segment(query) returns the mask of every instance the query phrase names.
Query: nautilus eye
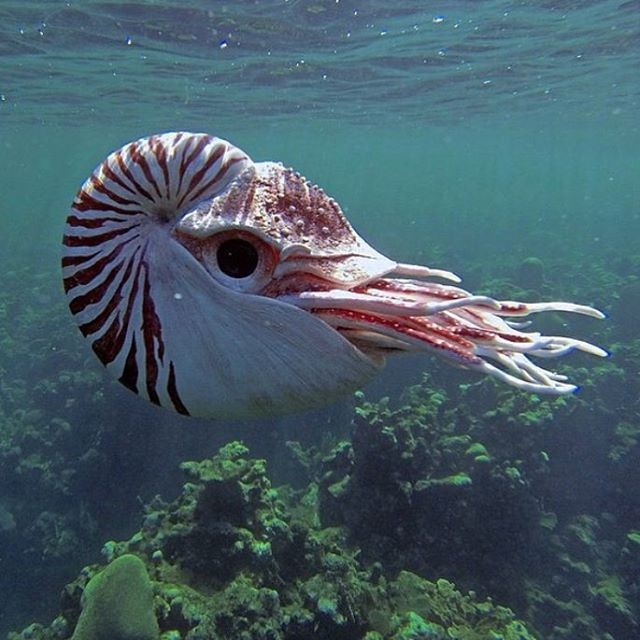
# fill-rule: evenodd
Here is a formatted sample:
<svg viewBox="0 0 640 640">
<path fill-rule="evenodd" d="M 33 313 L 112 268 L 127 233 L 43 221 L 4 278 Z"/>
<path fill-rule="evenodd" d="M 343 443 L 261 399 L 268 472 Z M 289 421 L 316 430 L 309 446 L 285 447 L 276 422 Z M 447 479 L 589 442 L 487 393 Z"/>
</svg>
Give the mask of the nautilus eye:
<svg viewBox="0 0 640 640">
<path fill-rule="evenodd" d="M 234 229 L 217 233 L 209 237 L 192 241 L 181 236 L 180 241 L 202 264 L 210 275 L 218 282 L 226 287 L 240 292 L 257 293 L 265 286 L 272 274 L 278 259 L 275 249 L 256 235 L 240 229 Z"/>
<path fill-rule="evenodd" d="M 217 260 L 220 270 L 226 275 L 233 278 L 244 278 L 253 274 L 258 266 L 259 256 L 255 247 L 249 242 L 243 239 L 229 239 L 219 245 L 217 251 Z"/>
</svg>

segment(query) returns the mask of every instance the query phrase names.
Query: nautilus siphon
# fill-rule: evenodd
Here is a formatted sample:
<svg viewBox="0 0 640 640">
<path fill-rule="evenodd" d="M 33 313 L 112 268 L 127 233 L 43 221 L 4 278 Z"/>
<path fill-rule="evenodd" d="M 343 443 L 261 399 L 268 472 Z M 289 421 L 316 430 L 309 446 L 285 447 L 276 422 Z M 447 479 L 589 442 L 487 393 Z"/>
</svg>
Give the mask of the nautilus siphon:
<svg viewBox="0 0 640 640">
<path fill-rule="evenodd" d="M 335 200 L 295 171 L 275 162 L 253 162 L 245 153 L 225 140 L 203 134 L 176 132 L 141 138 L 108 155 L 79 189 L 67 219 L 63 242 L 63 279 L 69 307 L 97 356 L 123 385 L 156 404 L 193 416 L 234 417 L 283 413 L 320 405 L 361 386 L 379 371 L 388 355 L 405 352 L 436 353 L 456 364 L 499 379 L 526 391 L 564 395 L 577 389 L 565 377 L 534 362 L 564 355 L 576 349 L 603 357 L 607 352 L 584 341 L 523 330 L 521 318 L 541 311 L 567 311 L 599 318 L 603 315 L 592 307 L 563 302 L 521 303 L 472 294 L 458 287 L 459 279 L 449 271 L 398 263 L 377 252 L 355 232 Z"/>
</svg>

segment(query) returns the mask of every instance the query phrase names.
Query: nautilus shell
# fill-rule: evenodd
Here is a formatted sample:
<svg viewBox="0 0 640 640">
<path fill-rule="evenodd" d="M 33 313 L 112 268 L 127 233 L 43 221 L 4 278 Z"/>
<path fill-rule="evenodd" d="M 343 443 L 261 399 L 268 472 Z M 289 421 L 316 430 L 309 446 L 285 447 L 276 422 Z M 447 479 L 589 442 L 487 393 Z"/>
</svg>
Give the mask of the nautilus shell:
<svg viewBox="0 0 640 640">
<path fill-rule="evenodd" d="M 108 155 L 79 190 L 66 222 L 62 261 L 64 286 L 72 314 L 100 360 L 126 387 L 156 404 L 188 415 L 230 417 L 282 413 L 320 405 L 359 387 L 379 371 L 387 355 L 402 352 L 436 352 L 460 366 L 479 371 L 531 392 L 563 394 L 577 387 L 529 359 L 561 356 L 575 349 L 605 356 L 604 350 L 579 340 L 524 331 L 513 319 L 548 310 L 575 312 L 602 318 L 602 313 L 589 307 L 559 302 L 527 304 L 476 296 L 450 283 L 460 280 L 450 272 L 394 262 L 371 247 L 354 231 L 336 201 L 296 172 L 272 161 L 256 163 L 231 143 L 209 135 L 175 132 L 139 139 Z"/>
</svg>

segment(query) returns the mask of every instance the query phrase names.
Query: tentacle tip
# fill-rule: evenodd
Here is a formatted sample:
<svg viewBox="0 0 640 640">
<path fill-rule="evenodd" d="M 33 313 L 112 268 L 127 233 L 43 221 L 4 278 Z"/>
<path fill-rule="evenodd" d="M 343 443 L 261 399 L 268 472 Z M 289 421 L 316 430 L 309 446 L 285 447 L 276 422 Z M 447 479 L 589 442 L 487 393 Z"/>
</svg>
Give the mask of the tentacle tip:
<svg viewBox="0 0 640 640">
<path fill-rule="evenodd" d="M 574 385 L 572 391 L 570 392 L 574 394 L 574 395 L 579 393 L 582 387 L 579 385 Z"/>
</svg>

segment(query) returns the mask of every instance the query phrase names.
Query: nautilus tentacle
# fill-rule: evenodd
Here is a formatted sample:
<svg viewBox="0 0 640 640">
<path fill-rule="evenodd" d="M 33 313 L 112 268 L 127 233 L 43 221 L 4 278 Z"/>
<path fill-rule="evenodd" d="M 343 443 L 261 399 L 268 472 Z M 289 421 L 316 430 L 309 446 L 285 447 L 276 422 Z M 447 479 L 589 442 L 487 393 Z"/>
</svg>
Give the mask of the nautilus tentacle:
<svg viewBox="0 0 640 640">
<path fill-rule="evenodd" d="M 284 412 L 322 404 L 365 383 L 391 353 L 431 351 L 456 363 L 529 391 L 558 394 L 576 390 L 564 376 L 535 364 L 530 358 L 556 358 L 576 349 L 601 356 L 605 351 L 580 340 L 525 331 L 529 324 L 513 320 L 543 311 L 565 311 L 603 317 L 596 309 L 564 302 L 518 303 L 479 296 L 438 280 L 460 283 L 460 279 L 449 271 L 393 262 L 366 243 L 350 225 L 337 202 L 299 174 L 274 162 L 254 163 L 246 154 L 226 141 L 206 135 L 177 132 L 153 136 L 125 145 L 102 162 L 79 190 L 68 217 L 63 243 L 63 278 L 70 309 L 98 357 L 125 386 L 154 403 L 188 415 L 237 416 Z"/>
<path fill-rule="evenodd" d="M 564 302 L 526 303 L 496 300 L 486 296 L 475 296 L 460 288 L 422 281 L 390 278 L 386 277 L 350 291 L 336 290 L 305 292 L 281 296 L 284 301 L 313 311 L 336 329 L 349 333 L 352 340 L 360 342 L 364 348 L 384 348 L 402 351 L 433 351 L 459 365 L 500 379 L 523 390 L 540 393 L 561 394 L 574 392 L 578 387 L 566 382 L 566 377 L 547 370 L 533 363 L 528 357 L 553 358 L 578 350 L 598 356 L 607 356 L 606 351 L 587 342 L 568 337 L 544 336 L 535 332 L 523 332 L 505 318 L 526 316 L 543 311 L 565 311 L 602 319 L 605 315 L 591 307 Z M 404 267 L 398 270 L 404 274 L 410 270 Z M 418 266 L 410 271 L 417 274 Z"/>
</svg>

